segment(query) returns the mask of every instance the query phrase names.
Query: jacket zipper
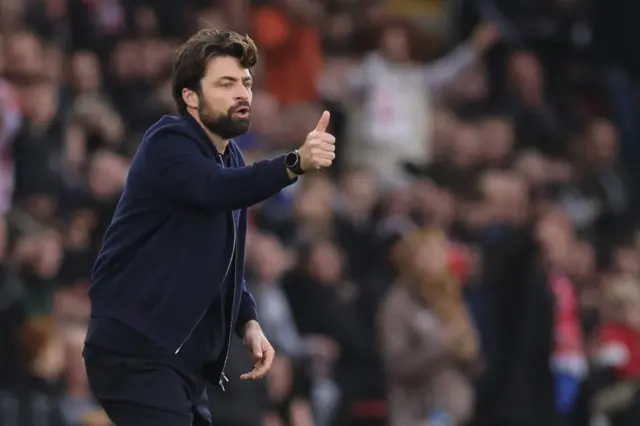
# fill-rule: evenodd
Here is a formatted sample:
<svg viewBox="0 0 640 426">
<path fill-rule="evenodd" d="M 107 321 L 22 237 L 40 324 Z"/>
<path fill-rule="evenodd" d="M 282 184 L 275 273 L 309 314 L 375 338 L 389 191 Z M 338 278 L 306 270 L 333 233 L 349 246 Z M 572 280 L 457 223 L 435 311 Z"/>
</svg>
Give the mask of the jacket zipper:
<svg viewBox="0 0 640 426">
<path fill-rule="evenodd" d="M 233 237 L 233 241 L 232 252 L 224 274 L 221 283 L 223 287 L 229 272 L 235 256 L 236 246 L 237 233 L 232 211 L 232 221 L 234 233 Z M 197 321 L 191 329 L 186 337 L 179 346 L 176 350 L 174 354 L 178 354 L 184 345 L 188 340 L 197 327 L 204 317 L 207 311 L 208 307 L 202 313 Z M 227 359 L 229 350 L 227 349 L 225 356 L 225 361 L 223 365 L 222 376 L 219 383 L 222 387 L 222 378 L 228 380 L 224 374 L 224 367 L 226 364 Z M 232 306 L 232 320 L 233 318 L 233 304 L 235 301 L 235 278 L 234 280 Z M 223 168 L 225 167 L 224 161 L 221 155 L 217 154 Z M 229 342 L 231 340 L 229 337 Z"/>
<path fill-rule="evenodd" d="M 229 381 L 229 380 L 225 373 L 225 370 L 229 355 L 231 342 L 233 333 L 233 322 L 235 307 L 237 278 L 234 270 L 232 293 L 232 302 L 230 315 L 228 323 L 229 328 L 224 360 L 219 381 L 219 385 L 222 391 L 225 391 L 224 383 Z M 233 247 L 231 259 L 228 268 L 230 267 L 233 259 L 237 259 L 236 247 L 237 243 L 237 232 L 235 218 L 232 210 L 231 217 L 233 228 Z M 220 158 L 224 168 L 224 160 L 220 154 Z M 235 266 L 237 272 L 237 263 Z"/>
<path fill-rule="evenodd" d="M 225 390 L 224 383 L 229 381 L 229 380 L 225 373 L 225 369 L 230 351 L 230 347 L 233 333 L 233 321 L 235 309 L 236 289 L 236 283 L 237 281 L 234 273 L 234 280 L 232 288 L 232 302 L 230 315 L 228 323 L 229 325 L 228 336 L 224 360 L 219 381 L 219 385 L 223 392 Z M 237 232 L 235 224 L 235 220 L 232 212 L 232 218 L 234 230 L 234 241 L 233 248 L 232 257 L 237 259 L 236 252 L 236 248 Z"/>
</svg>

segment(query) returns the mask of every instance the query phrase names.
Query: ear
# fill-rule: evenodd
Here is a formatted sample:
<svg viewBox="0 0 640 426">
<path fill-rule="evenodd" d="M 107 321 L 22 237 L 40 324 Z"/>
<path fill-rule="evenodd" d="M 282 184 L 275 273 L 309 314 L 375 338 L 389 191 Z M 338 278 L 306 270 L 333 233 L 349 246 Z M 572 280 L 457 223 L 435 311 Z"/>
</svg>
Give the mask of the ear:
<svg viewBox="0 0 640 426">
<path fill-rule="evenodd" d="M 194 91 L 183 87 L 182 92 L 182 98 L 186 105 L 190 108 L 197 109 L 199 105 L 199 98 L 198 94 Z"/>
</svg>

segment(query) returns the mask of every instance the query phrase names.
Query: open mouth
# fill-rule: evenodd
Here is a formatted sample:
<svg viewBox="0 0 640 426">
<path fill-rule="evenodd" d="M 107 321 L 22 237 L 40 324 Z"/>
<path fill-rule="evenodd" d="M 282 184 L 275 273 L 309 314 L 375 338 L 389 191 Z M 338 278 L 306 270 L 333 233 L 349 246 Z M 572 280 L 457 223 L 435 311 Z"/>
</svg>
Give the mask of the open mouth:
<svg viewBox="0 0 640 426">
<path fill-rule="evenodd" d="M 248 116 L 250 112 L 250 108 L 248 107 L 241 107 L 237 109 L 236 108 L 235 114 L 243 116 Z"/>
</svg>

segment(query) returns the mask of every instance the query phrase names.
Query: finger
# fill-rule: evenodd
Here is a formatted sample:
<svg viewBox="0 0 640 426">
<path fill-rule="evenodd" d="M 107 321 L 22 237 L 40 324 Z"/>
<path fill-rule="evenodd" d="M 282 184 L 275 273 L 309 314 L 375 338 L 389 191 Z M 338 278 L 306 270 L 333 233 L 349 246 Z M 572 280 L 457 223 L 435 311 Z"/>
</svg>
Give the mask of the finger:
<svg viewBox="0 0 640 426">
<path fill-rule="evenodd" d="M 316 159 L 319 160 L 325 159 L 326 160 L 334 160 L 336 156 L 334 152 L 328 151 L 319 151 L 315 156 Z"/>
<path fill-rule="evenodd" d="M 335 144 L 336 140 L 336 139 L 332 134 L 328 133 L 316 133 L 316 138 L 323 142 L 329 143 L 331 144 Z"/>
<path fill-rule="evenodd" d="M 314 154 L 310 162 L 311 167 L 313 167 L 317 169 L 330 166 L 335 158 L 335 154 L 330 152 L 319 152 Z"/>
<path fill-rule="evenodd" d="M 252 353 L 254 359 L 258 361 L 255 362 L 259 362 L 263 357 L 263 353 L 262 349 L 258 346 L 257 346 L 253 348 Z"/>
<path fill-rule="evenodd" d="M 314 130 L 308 134 L 308 140 L 314 142 L 326 142 L 334 144 L 336 140 L 335 136 L 334 136 L 330 133 L 325 132 L 321 132 Z"/>
<path fill-rule="evenodd" d="M 257 379 L 264 377 L 271 367 L 275 355 L 275 351 L 271 348 L 264 351 L 264 357 L 260 363 L 256 364 L 256 366 L 252 372 L 252 378 Z"/>
<path fill-rule="evenodd" d="M 316 131 L 320 132 L 324 132 L 327 130 L 330 120 L 330 115 L 329 111 L 324 111 L 315 129 Z"/>
<path fill-rule="evenodd" d="M 243 374 L 239 377 L 243 380 L 248 380 L 257 378 L 258 371 L 260 367 L 262 364 L 262 359 L 258 359 L 254 364 L 254 368 L 248 373 Z"/>
<path fill-rule="evenodd" d="M 324 142 L 320 145 L 320 149 L 325 152 L 335 152 L 336 149 L 334 144 L 328 142 Z"/>
<path fill-rule="evenodd" d="M 273 348 L 269 348 L 265 350 L 265 355 L 263 360 L 262 367 L 265 370 L 264 373 L 265 374 L 269 371 L 271 367 L 275 357 L 275 351 Z"/>
<path fill-rule="evenodd" d="M 317 166 L 321 167 L 322 168 L 326 168 L 331 166 L 333 161 L 329 159 L 318 159 L 317 163 L 316 161 Z"/>
<path fill-rule="evenodd" d="M 313 167 L 317 170 L 323 168 L 331 166 L 333 159 L 328 157 L 323 156 L 319 156 L 314 159 L 312 166 Z"/>
<path fill-rule="evenodd" d="M 253 380 L 262 378 L 267 373 L 269 368 L 265 366 L 266 365 L 263 362 L 257 363 L 253 370 L 251 372 L 241 375 L 241 380 Z"/>
<path fill-rule="evenodd" d="M 241 380 L 250 380 L 255 379 L 257 378 L 256 373 L 257 375 L 257 368 L 254 368 L 251 372 L 243 374 L 240 377 Z"/>
<path fill-rule="evenodd" d="M 334 145 L 331 144 L 326 142 L 322 142 L 310 148 L 310 153 L 313 159 L 314 158 L 318 156 L 321 156 L 327 153 L 335 153 L 336 150 Z"/>
<path fill-rule="evenodd" d="M 320 131 L 314 129 L 313 131 L 309 132 L 306 138 L 306 141 L 315 142 L 319 141 L 317 140 L 324 141 L 335 142 L 335 138 L 331 133 Z"/>
</svg>

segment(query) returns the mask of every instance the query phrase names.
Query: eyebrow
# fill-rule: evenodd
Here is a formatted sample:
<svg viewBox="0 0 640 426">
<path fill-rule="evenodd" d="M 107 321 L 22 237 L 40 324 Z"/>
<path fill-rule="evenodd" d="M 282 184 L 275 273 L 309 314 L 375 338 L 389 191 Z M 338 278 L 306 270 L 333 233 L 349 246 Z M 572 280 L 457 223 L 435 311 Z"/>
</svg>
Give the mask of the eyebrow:
<svg viewBox="0 0 640 426">
<path fill-rule="evenodd" d="M 241 80 L 236 77 L 230 76 L 224 76 L 220 78 L 219 77 L 218 82 L 221 82 L 226 81 L 231 82 L 239 82 L 237 81 Z M 246 76 L 242 78 L 242 82 L 245 83 L 250 82 L 253 80 L 251 76 Z"/>
</svg>

